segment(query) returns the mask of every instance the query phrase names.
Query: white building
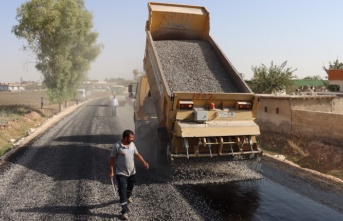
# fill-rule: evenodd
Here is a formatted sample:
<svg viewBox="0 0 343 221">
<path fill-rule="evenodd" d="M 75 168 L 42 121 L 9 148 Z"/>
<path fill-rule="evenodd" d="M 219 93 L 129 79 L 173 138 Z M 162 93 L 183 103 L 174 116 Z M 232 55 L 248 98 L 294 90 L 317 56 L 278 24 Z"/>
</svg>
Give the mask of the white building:
<svg viewBox="0 0 343 221">
<path fill-rule="evenodd" d="M 16 83 L 0 83 L 0 91 L 18 91 L 25 90 L 25 85 Z"/>
</svg>

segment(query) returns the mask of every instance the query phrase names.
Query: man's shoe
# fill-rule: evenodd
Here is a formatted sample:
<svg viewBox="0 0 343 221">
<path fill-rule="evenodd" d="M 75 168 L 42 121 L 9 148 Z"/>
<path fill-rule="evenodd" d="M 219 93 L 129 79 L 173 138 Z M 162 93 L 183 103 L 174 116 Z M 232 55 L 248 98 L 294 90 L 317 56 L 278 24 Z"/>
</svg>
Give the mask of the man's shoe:
<svg viewBox="0 0 343 221">
<path fill-rule="evenodd" d="M 127 200 L 128 203 L 132 203 L 133 201 L 132 197 L 129 197 Z"/>
<path fill-rule="evenodd" d="M 122 219 L 125 220 L 129 219 L 128 218 L 128 213 L 123 213 L 122 215 Z"/>
</svg>

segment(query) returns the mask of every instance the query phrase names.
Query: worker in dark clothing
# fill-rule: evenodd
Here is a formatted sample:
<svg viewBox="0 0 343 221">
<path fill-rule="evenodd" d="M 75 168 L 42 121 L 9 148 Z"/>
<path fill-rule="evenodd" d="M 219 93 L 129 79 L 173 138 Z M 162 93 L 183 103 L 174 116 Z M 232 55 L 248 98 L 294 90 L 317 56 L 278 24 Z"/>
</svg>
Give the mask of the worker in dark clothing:
<svg viewBox="0 0 343 221">
<path fill-rule="evenodd" d="M 41 99 L 41 110 L 43 108 L 44 100 L 42 96 Z"/>
</svg>

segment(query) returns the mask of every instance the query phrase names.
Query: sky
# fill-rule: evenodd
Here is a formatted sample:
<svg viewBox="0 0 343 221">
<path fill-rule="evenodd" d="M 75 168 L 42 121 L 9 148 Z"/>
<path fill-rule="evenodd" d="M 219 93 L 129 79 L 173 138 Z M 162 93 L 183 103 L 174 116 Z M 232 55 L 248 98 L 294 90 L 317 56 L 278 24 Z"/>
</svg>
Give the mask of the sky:
<svg viewBox="0 0 343 221">
<path fill-rule="evenodd" d="M 282 1 L 268 0 L 246 0 L 242 1 L 226 0 L 185 0 L 163 1 L 159 2 L 204 6 L 210 12 L 210 34 L 239 73 L 243 73 L 245 79 L 249 81 L 253 76 L 252 68 L 263 64 L 269 67 L 272 61 L 278 66 L 287 60 L 287 66 L 297 70 L 293 73 L 300 79 L 309 76 L 319 75 L 325 80 L 326 74 L 322 67 L 337 59 L 343 61 L 343 12 L 343 0 L 287 0 Z M 145 25 L 148 15 L 147 0 L 85 0 L 85 6 L 93 15 L 94 31 L 99 33 L 98 42 L 104 45 L 103 51 L 92 64 L 88 74 L 88 78 L 102 81 L 108 78 L 118 78 L 133 79 L 133 69 L 143 70 L 143 60 L 146 40 Z M 11 31 L 13 26 L 17 24 L 16 15 L 16 9 L 26 0 L 0 0 L 0 83 L 20 82 L 21 79 L 25 81 L 42 81 L 42 75 L 35 70 L 35 55 L 22 51 L 22 46 L 26 44 L 25 39 L 18 39 Z"/>
</svg>

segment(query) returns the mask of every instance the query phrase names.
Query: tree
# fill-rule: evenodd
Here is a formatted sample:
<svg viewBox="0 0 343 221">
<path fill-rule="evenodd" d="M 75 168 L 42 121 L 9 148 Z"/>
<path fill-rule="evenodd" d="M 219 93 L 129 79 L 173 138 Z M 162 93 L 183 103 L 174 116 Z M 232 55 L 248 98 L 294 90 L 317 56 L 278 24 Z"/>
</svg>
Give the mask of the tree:
<svg viewBox="0 0 343 221">
<path fill-rule="evenodd" d="M 253 70 L 254 75 L 250 83 L 251 89 L 256 93 L 272 93 L 275 91 L 281 91 L 287 89 L 287 87 L 292 86 L 292 79 L 297 77 L 292 73 L 297 70 L 290 67 L 286 67 L 288 61 L 286 61 L 279 66 L 278 66 L 271 62 L 271 66 L 268 68 L 263 64 L 258 67 L 252 67 L 252 72 Z"/>
<path fill-rule="evenodd" d="M 93 27 L 91 13 L 85 9 L 84 0 L 31 0 L 22 4 L 17 10 L 17 14 L 16 18 L 19 24 L 12 27 L 12 32 L 19 38 L 23 38 L 27 40 L 27 45 L 23 46 L 24 50 L 32 51 L 36 56 L 36 69 L 42 73 L 43 77 L 43 83 L 47 86 L 49 98 L 52 101 L 60 103 L 61 110 L 61 102 L 66 100 L 72 97 L 81 83 L 87 78 L 86 74 L 90 67 L 90 63 L 93 62 L 101 51 L 102 45 L 96 43 L 98 33 L 90 31 Z"/>
<path fill-rule="evenodd" d="M 327 74 L 328 72 L 328 70 L 331 69 L 343 69 L 343 63 L 338 60 L 338 57 L 334 62 L 330 63 L 332 62 L 329 62 L 329 66 L 327 69 L 324 65 L 323 68 L 326 72 Z"/>
<path fill-rule="evenodd" d="M 317 75 L 313 76 L 307 76 L 303 79 L 306 80 L 322 80 L 321 76 Z"/>
<path fill-rule="evenodd" d="M 328 70 L 333 69 L 343 69 L 343 63 L 338 60 L 338 57 L 336 60 L 331 63 L 332 62 L 329 62 L 329 66 L 328 68 L 324 66 L 323 67 L 323 68 L 326 72 L 328 75 Z M 325 84 L 325 86 L 331 91 L 339 91 L 340 89 L 338 85 L 329 85 L 328 81 L 326 86 Z"/>
<path fill-rule="evenodd" d="M 139 77 L 139 71 L 136 69 L 134 69 L 133 72 L 134 77 L 134 81 L 137 81 Z"/>
<path fill-rule="evenodd" d="M 113 78 L 107 79 L 106 77 L 105 81 L 109 83 L 114 83 L 120 85 L 128 86 L 128 85 L 134 81 L 130 80 L 127 80 L 123 78 L 119 78 L 121 77 L 117 78 Z"/>
</svg>

